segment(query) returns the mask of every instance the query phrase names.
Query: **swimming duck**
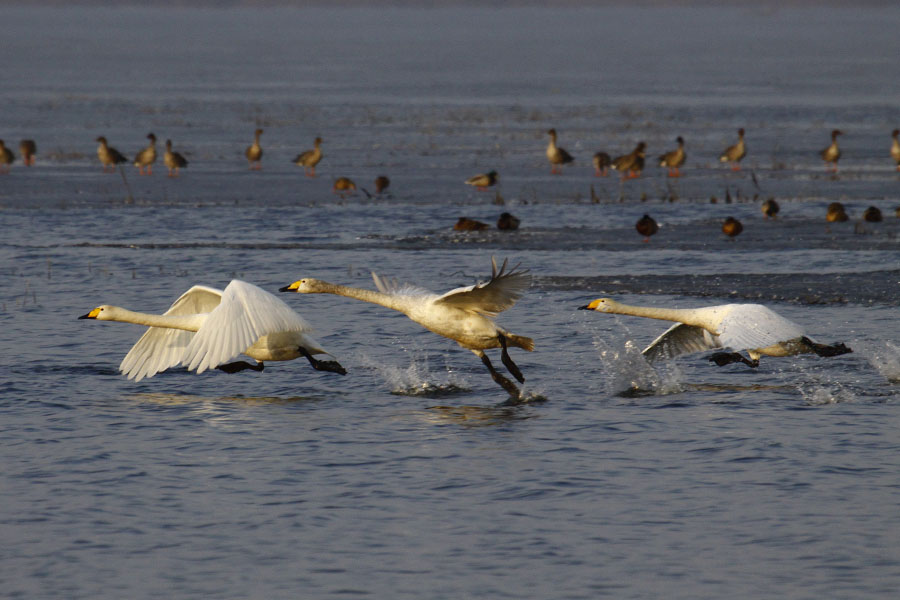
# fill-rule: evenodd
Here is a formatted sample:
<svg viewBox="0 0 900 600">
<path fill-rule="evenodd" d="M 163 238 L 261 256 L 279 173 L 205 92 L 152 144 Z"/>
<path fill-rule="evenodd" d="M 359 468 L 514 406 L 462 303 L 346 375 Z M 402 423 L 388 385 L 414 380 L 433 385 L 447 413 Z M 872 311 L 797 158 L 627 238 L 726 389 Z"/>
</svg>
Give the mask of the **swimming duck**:
<svg viewBox="0 0 900 600">
<path fill-rule="evenodd" d="M 644 236 L 643 242 L 649 242 L 651 236 L 657 233 L 659 228 L 657 222 L 647 214 L 644 214 L 636 223 L 635 227 L 638 233 Z"/>
<path fill-rule="evenodd" d="M 305 175 L 309 177 L 315 177 L 315 166 L 321 161 L 323 154 L 320 147 L 322 140 L 320 137 L 316 137 L 314 141 L 314 148 L 303 152 L 296 157 L 295 156 L 294 162 L 296 165 L 304 167 Z"/>
<path fill-rule="evenodd" d="M 546 132 L 550 136 L 550 140 L 546 150 L 546 155 L 551 165 L 551 173 L 557 174 L 561 173 L 560 165 L 571 163 L 575 159 L 565 150 L 557 146 L 557 133 L 555 129 L 550 129 Z"/>
<path fill-rule="evenodd" d="M 833 202 L 828 205 L 826 217 L 827 222 L 846 222 L 849 218 L 842 203 L 838 202 Z"/>
<path fill-rule="evenodd" d="M 780 210 L 780 206 L 774 198 L 770 198 L 763 202 L 761 206 L 761 210 L 765 217 L 766 218 L 772 218 L 774 219 Z"/>
<path fill-rule="evenodd" d="M 97 152 L 99 158 L 103 166 L 104 173 L 106 171 L 108 166 L 114 172 L 116 165 L 128 162 L 128 159 L 115 148 L 108 146 L 108 142 L 104 136 L 99 136 L 95 141 L 99 142 L 99 146 Z"/>
<path fill-rule="evenodd" d="M 157 157 L 156 143 L 157 139 L 153 133 L 149 133 L 146 137 L 150 140 L 150 144 L 138 153 L 133 163 L 135 166 L 139 168 L 139 174 L 144 175 L 145 166 L 147 170 L 146 175 L 152 175 L 152 166 Z"/>
<path fill-rule="evenodd" d="M 883 219 L 881 210 L 877 207 L 871 206 L 864 211 L 863 215 L 863 219 L 867 222 L 881 222 Z"/>
<path fill-rule="evenodd" d="M 310 278 L 301 279 L 279 290 L 283 292 L 314 293 L 329 293 L 380 305 L 400 312 L 432 332 L 455 341 L 478 356 L 489 371 L 493 380 L 500 385 L 514 398 L 520 398 L 520 391 L 509 379 L 498 373 L 484 351 L 488 349 L 501 348 L 501 359 L 511 374 L 520 382 L 524 382 L 524 376 L 508 354 L 507 348 L 511 346 L 533 351 L 533 339 L 510 333 L 496 324 L 493 319 L 499 313 L 513 306 L 530 285 L 531 278 L 527 270 L 507 269 L 507 261 L 498 269 L 496 262 L 492 257 L 492 274 L 490 280 L 484 283 L 453 289 L 441 295 L 413 286 L 401 285 L 372 273 L 377 291 L 334 284 Z"/>
<path fill-rule="evenodd" d="M 10 165 L 15 161 L 15 156 L 12 151 L 5 147 L 4 141 L 0 138 L 0 173 L 10 173 Z"/>
<path fill-rule="evenodd" d="M 744 129 L 740 128 L 738 131 L 739 138 L 737 143 L 727 148 L 718 159 L 723 163 L 730 162 L 734 171 L 740 170 L 739 162 L 746 156 L 746 149 L 744 139 Z"/>
<path fill-rule="evenodd" d="M 892 143 L 890 151 L 891 156 L 897 165 L 897 170 L 900 171 L 900 141 L 898 141 L 898 135 L 900 135 L 900 129 L 894 129 L 892 132 Z"/>
<path fill-rule="evenodd" d="M 188 165 L 188 161 L 179 153 L 172 150 L 172 143 L 168 138 L 165 143 L 164 163 L 168 169 L 168 177 L 178 177 L 180 168 L 184 168 Z"/>
<path fill-rule="evenodd" d="M 24 166 L 33 166 L 35 163 L 35 157 L 37 150 L 35 141 L 30 139 L 22 139 L 19 144 L 19 148 L 22 158 Z"/>
<path fill-rule="evenodd" d="M 453 227 L 454 230 L 461 231 L 476 231 L 489 229 L 489 225 L 485 223 L 466 217 L 460 217 Z"/>
<path fill-rule="evenodd" d="M 722 232 L 728 236 L 732 238 L 736 237 L 742 232 L 743 228 L 742 223 L 734 217 L 729 216 L 723 223 L 722 228 Z"/>
<path fill-rule="evenodd" d="M 821 158 L 829 165 L 832 172 L 837 172 L 837 163 L 841 155 L 841 153 L 837 141 L 837 136 L 842 135 L 840 130 L 834 129 L 831 134 L 831 144 L 820 152 Z"/>
<path fill-rule="evenodd" d="M 612 168 L 622 173 L 622 179 L 639 177 L 644 166 L 645 152 L 646 144 L 640 141 L 631 153 L 617 157 L 611 163 Z"/>
<path fill-rule="evenodd" d="M 500 230 L 518 230 L 520 223 L 520 219 L 507 212 L 503 212 L 499 217 L 497 223 L 497 228 Z"/>
<path fill-rule="evenodd" d="M 261 159 L 263 155 L 263 150 L 260 144 L 260 137 L 263 132 L 263 129 L 257 128 L 254 133 L 254 142 L 246 148 L 245 155 L 248 161 L 250 170 L 261 170 Z"/>
<path fill-rule="evenodd" d="M 668 177 L 680 177 L 680 173 L 679 168 L 683 165 L 686 160 L 686 154 L 684 150 L 684 139 L 679 135 L 676 139 L 678 146 L 675 150 L 667 152 L 659 157 L 659 166 L 668 168 Z"/>
<path fill-rule="evenodd" d="M 498 175 L 496 171 L 493 170 L 484 174 L 479 174 L 469 178 L 465 182 L 465 184 L 473 186 L 482 191 L 488 190 L 487 188 L 496 184 L 498 179 Z"/>
<path fill-rule="evenodd" d="M 593 155 L 592 161 L 595 171 L 595 176 L 607 176 L 609 167 L 611 166 L 611 158 L 609 154 L 605 152 L 598 152 Z"/>
<path fill-rule="evenodd" d="M 811 352 L 826 358 L 853 352 L 844 343 L 829 345 L 817 343 L 808 338 L 800 326 L 761 304 L 728 304 L 689 309 L 631 306 L 605 298 L 600 298 L 579 309 L 672 321 L 676 323 L 641 352 L 649 362 L 715 349 L 729 348 L 735 351 L 730 353 L 718 352 L 708 358 L 720 367 L 735 362 L 741 362 L 753 368 L 758 367 L 760 356 L 784 357 Z M 742 356 L 740 351 L 746 351 L 750 358 Z"/>
<path fill-rule="evenodd" d="M 380 194 L 386 190 L 390 185 L 390 179 L 386 176 L 382 175 L 375 178 L 374 184 L 375 188 L 377 194 Z"/>
</svg>

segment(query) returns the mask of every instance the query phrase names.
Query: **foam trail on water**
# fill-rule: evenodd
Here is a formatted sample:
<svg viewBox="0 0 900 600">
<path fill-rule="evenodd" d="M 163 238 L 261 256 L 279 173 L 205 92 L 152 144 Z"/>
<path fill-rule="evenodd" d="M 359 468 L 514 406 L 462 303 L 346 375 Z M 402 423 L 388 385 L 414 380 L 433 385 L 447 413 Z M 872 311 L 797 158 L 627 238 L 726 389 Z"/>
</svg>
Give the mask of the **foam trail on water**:
<svg viewBox="0 0 900 600">
<path fill-rule="evenodd" d="M 665 395 L 683 392 L 681 370 L 670 360 L 651 365 L 644 357 L 633 341 L 627 340 L 622 347 L 615 347 L 602 338 L 596 337 L 593 343 L 598 352 L 603 369 L 604 384 L 606 392 L 611 395 Z"/>
<path fill-rule="evenodd" d="M 389 387 L 392 394 L 415 396 L 440 396 L 468 390 L 463 379 L 446 364 L 443 370 L 432 370 L 429 365 L 429 359 L 424 351 L 404 351 L 410 355 L 410 363 L 405 367 L 385 363 L 372 357 L 366 356 L 363 360 L 364 365 L 375 370 Z"/>
</svg>

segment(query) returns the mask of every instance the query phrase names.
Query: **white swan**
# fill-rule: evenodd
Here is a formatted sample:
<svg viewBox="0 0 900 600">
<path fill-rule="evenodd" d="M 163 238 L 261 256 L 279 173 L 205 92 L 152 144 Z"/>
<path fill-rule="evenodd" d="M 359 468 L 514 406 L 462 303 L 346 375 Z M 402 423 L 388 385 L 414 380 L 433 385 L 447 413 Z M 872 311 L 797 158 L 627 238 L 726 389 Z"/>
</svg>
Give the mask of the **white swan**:
<svg viewBox="0 0 900 600">
<path fill-rule="evenodd" d="M 320 361 L 313 358 L 313 354 L 329 354 L 309 334 L 311 326 L 280 299 L 256 286 L 239 280 L 232 280 L 224 290 L 198 285 L 194 286 L 179 297 L 163 315 L 141 313 L 110 305 L 101 305 L 79 318 L 134 323 L 150 327 L 124 358 L 118 369 L 129 378 L 137 381 L 182 363 L 199 374 L 212 367 L 231 373 L 247 369 L 263 371 L 263 361 L 285 361 L 304 356 L 315 369 L 347 374 L 336 361 Z M 223 364 L 242 353 L 256 360 L 255 366 L 243 361 Z"/>
<path fill-rule="evenodd" d="M 456 341 L 461 346 L 474 352 L 489 370 L 493 379 L 514 397 L 519 397 L 519 390 L 510 380 L 498 373 L 485 353 L 485 349 L 502 348 L 501 361 L 519 382 L 524 382 L 524 376 L 506 352 L 509 345 L 532 351 L 534 346 L 532 339 L 510 333 L 494 323 L 492 318 L 502 311 L 512 307 L 530 285 L 531 277 L 526 270 L 506 270 L 507 260 L 499 269 L 492 257 L 492 277 L 488 282 L 455 289 L 441 295 L 416 287 L 399 285 L 394 281 L 388 281 L 373 273 L 374 282 L 379 291 L 344 286 L 309 278 L 301 279 L 279 290 L 283 292 L 314 293 L 330 293 L 380 305 L 401 312 L 430 331 Z"/>
<path fill-rule="evenodd" d="M 642 351 L 643 355 L 650 361 L 714 349 L 729 348 L 736 352 L 712 354 L 710 360 L 721 366 L 734 362 L 741 362 L 756 368 L 762 355 L 780 357 L 813 352 L 820 356 L 835 356 L 853 351 L 842 343 L 831 345 L 819 344 L 807 337 L 799 325 L 758 304 L 729 304 L 689 309 L 680 309 L 633 306 L 619 303 L 607 298 L 601 298 L 579 308 L 601 312 L 623 314 L 677 322 Z M 738 352 L 747 351 L 749 360 Z"/>
</svg>

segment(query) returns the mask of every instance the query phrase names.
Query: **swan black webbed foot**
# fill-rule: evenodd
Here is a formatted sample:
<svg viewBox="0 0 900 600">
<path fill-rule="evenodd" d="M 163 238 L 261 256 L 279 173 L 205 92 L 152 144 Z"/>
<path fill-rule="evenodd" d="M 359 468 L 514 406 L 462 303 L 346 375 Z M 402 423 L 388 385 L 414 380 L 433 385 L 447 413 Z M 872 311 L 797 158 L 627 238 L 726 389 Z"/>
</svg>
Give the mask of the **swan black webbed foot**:
<svg viewBox="0 0 900 600">
<path fill-rule="evenodd" d="M 236 373 L 245 370 L 251 370 L 260 372 L 264 370 L 264 363 L 259 362 L 253 365 L 245 361 L 237 361 L 231 363 L 223 364 L 216 367 L 218 369 L 230 374 Z"/>
<path fill-rule="evenodd" d="M 301 355 L 307 358 L 313 368 L 317 370 L 337 373 L 345 376 L 348 372 L 336 361 L 321 361 L 314 358 L 303 346 L 297 348 Z"/>
<path fill-rule="evenodd" d="M 813 352 L 819 356 L 826 357 L 831 357 L 854 352 L 843 343 L 838 343 L 831 345 L 817 343 L 804 336 L 801 338 L 801 342 L 811 348 Z"/>
<path fill-rule="evenodd" d="M 521 393 L 517 386 L 511 381 L 496 371 L 487 355 L 482 352 L 479 355 L 482 361 L 488 369 L 494 381 L 502 387 L 514 398 L 519 398 Z"/>
<path fill-rule="evenodd" d="M 708 360 L 716 363 L 717 366 L 725 366 L 725 365 L 737 362 L 741 362 L 752 368 L 755 368 L 759 366 L 759 360 L 757 359 L 750 360 L 737 352 L 731 353 L 719 352 L 711 355 Z"/>
<path fill-rule="evenodd" d="M 502 362 L 513 376 L 521 383 L 526 382 L 521 371 L 508 354 L 507 345 L 507 340 L 503 334 L 499 334 L 498 338 L 502 349 L 501 354 L 501 358 Z"/>
</svg>

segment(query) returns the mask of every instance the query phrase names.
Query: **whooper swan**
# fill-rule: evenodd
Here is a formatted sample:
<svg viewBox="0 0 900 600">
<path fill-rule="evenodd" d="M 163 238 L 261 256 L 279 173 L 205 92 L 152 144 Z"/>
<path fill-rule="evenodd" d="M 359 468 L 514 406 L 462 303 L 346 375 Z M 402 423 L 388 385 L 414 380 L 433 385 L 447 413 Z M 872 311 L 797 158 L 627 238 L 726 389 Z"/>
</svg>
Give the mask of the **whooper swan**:
<svg viewBox="0 0 900 600">
<path fill-rule="evenodd" d="M 677 322 L 641 352 L 650 362 L 663 358 L 672 358 L 687 354 L 728 347 L 735 352 L 717 352 L 708 359 L 721 366 L 734 362 L 741 362 L 751 367 L 757 367 L 761 356 L 781 357 L 805 353 L 814 353 L 820 356 L 836 356 L 853 351 L 842 343 L 831 345 L 819 344 L 807 337 L 799 325 L 758 304 L 729 304 L 689 309 L 679 309 L 631 306 L 606 298 L 600 298 L 579 309 L 644 317 Z M 746 351 L 751 359 L 743 356 L 740 351 Z"/>
<path fill-rule="evenodd" d="M 101 305 L 80 318 L 133 323 L 150 326 L 125 357 L 118 369 L 129 378 L 137 381 L 182 363 L 198 373 L 215 368 L 231 373 L 247 369 L 263 371 L 263 361 L 285 361 L 304 356 L 315 369 L 347 374 L 338 362 L 314 360 L 314 354 L 329 354 L 309 334 L 311 329 L 308 323 L 280 299 L 256 286 L 239 280 L 232 280 L 224 291 L 200 285 L 194 286 L 179 297 L 163 315 L 141 313 L 110 305 Z M 223 364 L 242 353 L 256 360 L 256 365 L 241 361 Z"/>
<path fill-rule="evenodd" d="M 532 352 L 534 345 L 533 339 L 513 334 L 495 324 L 493 317 L 514 305 L 529 286 L 531 278 L 527 270 L 506 269 L 506 260 L 499 269 L 492 257 L 492 275 L 489 282 L 455 289 L 441 295 L 411 286 L 399 286 L 396 282 L 386 280 L 373 273 L 373 278 L 378 291 L 344 286 L 309 278 L 301 279 L 279 290 L 283 292 L 314 293 L 330 293 L 376 304 L 399 311 L 432 332 L 456 341 L 462 347 L 470 350 L 480 358 L 489 371 L 494 381 L 500 385 L 512 396 L 518 398 L 521 392 L 509 379 L 498 373 L 485 353 L 485 349 L 502 348 L 501 359 L 511 374 L 520 382 L 525 382 L 521 371 L 508 355 L 507 347 L 512 345 Z"/>
</svg>

